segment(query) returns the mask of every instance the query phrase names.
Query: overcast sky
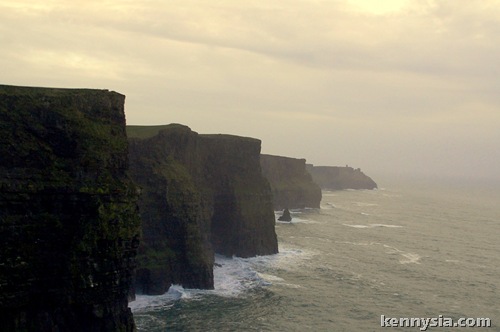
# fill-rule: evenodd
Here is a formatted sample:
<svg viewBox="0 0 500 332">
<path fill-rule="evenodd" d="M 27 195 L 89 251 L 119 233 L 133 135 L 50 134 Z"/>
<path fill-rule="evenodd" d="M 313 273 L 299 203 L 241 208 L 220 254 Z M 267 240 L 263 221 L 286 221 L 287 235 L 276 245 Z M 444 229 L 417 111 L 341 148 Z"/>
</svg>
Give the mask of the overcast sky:
<svg viewBox="0 0 500 332">
<path fill-rule="evenodd" d="M 0 71 L 2 84 L 38 86 L 104 88 L 125 94 L 127 123 L 148 125 L 182 123 L 201 133 L 228 133 L 262 139 L 262 153 L 304 158 L 316 165 L 349 165 L 361 169 L 376 180 L 378 174 L 444 174 L 466 178 L 500 178 L 500 0 L 235 0 L 178 1 L 158 0 L 42 1 L 0 0 Z"/>
</svg>

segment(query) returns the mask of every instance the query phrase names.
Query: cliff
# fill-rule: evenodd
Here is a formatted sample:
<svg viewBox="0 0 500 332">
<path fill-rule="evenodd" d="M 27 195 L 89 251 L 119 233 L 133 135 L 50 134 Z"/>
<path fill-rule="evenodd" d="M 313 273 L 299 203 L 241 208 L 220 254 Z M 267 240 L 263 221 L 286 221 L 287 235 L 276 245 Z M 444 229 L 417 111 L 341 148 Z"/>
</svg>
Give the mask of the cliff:
<svg viewBox="0 0 500 332">
<path fill-rule="evenodd" d="M 128 165 L 123 95 L 105 90 L 58 89 L 0 86 L 0 201 L 0 309 L 0 331 L 135 331 L 132 314 L 127 305 L 139 235 L 139 219 L 136 202 L 136 189 L 126 175 Z"/>
<path fill-rule="evenodd" d="M 329 190 L 359 189 L 373 189 L 377 188 L 377 184 L 373 180 L 358 169 L 353 169 L 352 167 L 320 166 L 315 166 L 308 164 L 307 168 L 314 180 L 322 189 Z"/>
<path fill-rule="evenodd" d="M 319 208 L 322 196 L 320 187 L 313 181 L 311 175 L 307 172 L 305 159 L 298 159 L 286 157 L 268 155 L 262 154 L 260 157 L 260 162 L 263 174 L 269 181 L 272 189 L 274 210 L 280 210 L 286 208 L 292 209 L 309 207 L 314 208 Z"/>
<path fill-rule="evenodd" d="M 255 139 L 228 135 L 200 135 L 185 126 L 174 124 L 173 125 L 149 127 L 128 126 L 130 149 L 131 173 L 135 181 L 143 189 L 139 203 L 142 221 L 142 242 L 139 252 L 136 286 L 137 291 L 149 294 L 162 294 L 172 283 L 194 288 L 213 288 L 213 270 L 214 252 L 229 256 L 235 255 L 245 257 L 278 253 L 269 183 L 262 177 L 259 163 L 260 141 Z"/>
<path fill-rule="evenodd" d="M 167 126 L 156 135 L 146 139 L 129 138 L 137 132 L 128 126 L 131 175 L 141 189 L 139 204 L 142 223 L 142 241 L 139 249 L 136 282 L 136 291 L 145 294 L 163 294 L 173 284 L 180 284 L 189 288 L 213 288 L 213 251 L 209 242 L 210 227 L 206 205 L 202 200 L 202 194 L 191 174 L 200 162 L 197 154 L 198 146 L 198 135 L 190 131 L 186 126 Z"/>
</svg>

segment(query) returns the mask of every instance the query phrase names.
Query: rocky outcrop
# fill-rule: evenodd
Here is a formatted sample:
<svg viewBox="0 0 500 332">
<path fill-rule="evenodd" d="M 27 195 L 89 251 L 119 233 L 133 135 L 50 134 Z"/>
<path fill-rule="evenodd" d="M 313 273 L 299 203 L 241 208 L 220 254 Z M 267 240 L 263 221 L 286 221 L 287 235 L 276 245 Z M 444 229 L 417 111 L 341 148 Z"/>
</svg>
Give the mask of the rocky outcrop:
<svg viewBox="0 0 500 332">
<path fill-rule="evenodd" d="M 262 175 L 259 159 L 262 142 L 258 139 L 228 135 L 201 135 L 200 146 L 202 150 L 205 168 L 204 181 L 212 200 L 211 239 L 215 252 L 228 256 L 250 257 L 252 256 L 274 254 L 278 252 L 277 237 L 275 231 L 275 223 L 270 186 L 268 182 Z"/>
<path fill-rule="evenodd" d="M 146 294 L 162 294 L 167 291 L 171 284 L 180 284 L 188 288 L 213 288 L 213 251 L 209 241 L 210 229 L 208 203 L 202 200 L 204 198 L 195 178 L 201 175 L 202 169 L 198 170 L 200 174 L 193 176 L 192 174 L 200 163 L 198 135 L 192 132 L 187 127 L 174 125 L 166 127 L 156 135 L 145 139 L 129 138 L 135 135 L 138 130 L 151 128 L 146 127 L 132 128 L 128 127 L 131 175 L 141 190 L 139 204 L 142 223 L 142 241 L 139 249 L 135 291 Z"/>
<path fill-rule="evenodd" d="M 143 189 L 139 204 L 143 222 L 142 233 L 142 242 L 139 252 L 136 289 L 147 294 L 160 294 L 166 291 L 171 284 L 179 284 L 192 288 L 213 288 L 213 270 L 214 252 L 229 256 L 235 255 L 245 257 L 278 253 L 269 183 L 262 177 L 259 163 L 260 141 L 255 139 L 228 135 L 200 135 L 185 126 L 173 125 L 148 127 L 128 126 L 130 149 L 131 173 L 135 181 Z"/>
<path fill-rule="evenodd" d="M 0 201 L 0 312 L 0 331 L 135 331 L 132 314 L 127 304 L 139 238 L 139 219 L 136 202 L 137 196 L 136 190 L 126 175 L 128 165 L 123 95 L 105 90 L 50 89 L 0 86 Z"/>
<path fill-rule="evenodd" d="M 289 221 L 289 223 L 292 219 L 289 209 L 284 209 L 282 215 L 277 219 L 280 221 Z"/>
<path fill-rule="evenodd" d="M 307 168 L 313 179 L 322 189 L 329 190 L 359 189 L 373 189 L 377 188 L 377 184 L 373 180 L 358 169 L 353 169 L 352 167 L 322 166 L 314 166 L 308 163 Z"/>
<path fill-rule="evenodd" d="M 319 208 L 322 196 L 320 187 L 313 181 L 311 176 L 306 169 L 306 160 L 279 156 L 268 155 L 262 154 L 260 158 L 260 162 L 263 174 L 269 181 L 271 186 L 273 197 L 274 210 L 282 210 L 286 208 L 293 209 L 309 207 L 312 208 Z"/>
</svg>

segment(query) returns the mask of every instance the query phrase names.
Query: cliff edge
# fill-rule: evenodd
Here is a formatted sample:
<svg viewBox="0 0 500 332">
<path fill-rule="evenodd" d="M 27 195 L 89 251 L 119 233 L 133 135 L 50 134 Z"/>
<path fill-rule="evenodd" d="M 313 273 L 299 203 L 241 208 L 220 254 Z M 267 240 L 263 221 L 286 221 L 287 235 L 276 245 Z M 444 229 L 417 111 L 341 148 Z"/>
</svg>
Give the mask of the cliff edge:
<svg viewBox="0 0 500 332">
<path fill-rule="evenodd" d="M 214 252 L 229 256 L 246 257 L 278 253 L 269 183 L 262 176 L 259 163 L 260 141 L 256 139 L 229 135 L 200 135 L 184 125 L 173 124 L 164 126 L 128 126 L 130 149 L 131 173 L 135 181 L 142 189 L 142 195 L 139 201 L 142 221 L 142 243 L 139 252 L 136 286 L 137 291 L 149 294 L 160 294 L 166 291 L 171 284 L 175 283 L 192 288 L 213 288 L 213 272 Z"/>
<path fill-rule="evenodd" d="M 262 154 L 260 157 L 260 162 L 263 174 L 268 180 L 271 186 L 273 197 L 274 210 L 281 210 L 286 208 L 293 209 L 309 207 L 312 208 L 319 208 L 322 196 L 321 189 L 313 180 L 311 176 L 306 169 L 306 160 L 286 157 Z"/>
<path fill-rule="evenodd" d="M 373 189 L 377 188 L 377 184 L 369 177 L 362 172 L 359 168 L 355 169 L 351 167 L 325 166 L 315 166 L 308 163 L 307 168 L 313 179 L 322 189 L 329 190 L 359 189 Z"/>
<path fill-rule="evenodd" d="M 0 90 L 0 202 L 0 310 L 0 331 L 135 331 L 132 314 L 127 305 L 139 235 L 139 219 L 136 202 L 136 189 L 126 175 L 128 164 L 123 95 L 104 90 L 32 88 L 1 85 Z"/>
</svg>

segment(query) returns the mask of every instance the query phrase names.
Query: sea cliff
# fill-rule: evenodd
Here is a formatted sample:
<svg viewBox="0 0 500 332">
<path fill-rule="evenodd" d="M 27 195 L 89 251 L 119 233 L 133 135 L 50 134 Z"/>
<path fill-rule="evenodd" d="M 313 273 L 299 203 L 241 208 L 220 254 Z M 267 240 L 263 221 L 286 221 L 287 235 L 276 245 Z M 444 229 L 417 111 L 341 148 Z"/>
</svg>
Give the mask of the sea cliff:
<svg viewBox="0 0 500 332">
<path fill-rule="evenodd" d="M 142 221 L 142 242 L 139 252 L 136 286 L 137 291 L 148 294 L 160 294 L 166 291 L 171 284 L 180 284 L 186 287 L 199 288 L 213 288 L 213 274 L 214 252 L 228 256 L 248 257 L 258 255 L 274 254 L 278 251 L 270 189 L 269 185 L 261 173 L 259 158 L 261 142 L 257 139 L 227 135 L 200 135 L 184 125 L 173 124 L 164 126 L 127 126 L 130 148 L 131 174 L 143 192 L 139 202 Z"/>
<path fill-rule="evenodd" d="M 322 196 L 320 187 L 313 181 L 311 176 L 306 169 L 306 160 L 286 157 L 262 154 L 260 157 L 260 162 L 262 169 L 263 175 L 267 178 L 270 183 L 273 196 L 273 205 L 275 210 L 279 210 L 287 208 L 291 209 L 308 207 L 313 208 L 319 208 Z"/>
<path fill-rule="evenodd" d="M 132 314 L 128 306 L 128 300 L 139 237 L 139 219 L 136 202 L 136 190 L 126 174 L 128 164 L 123 95 L 104 90 L 32 88 L 1 85 L 0 91 L 0 236 L 2 243 L 0 250 L 0 331 L 135 331 Z"/>
<path fill-rule="evenodd" d="M 377 184 L 368 176 L 363 173 L 359 168 L 355 169 L 348 166 L 344 167 L 332 166 L 315 166 L 308 163 L 307 168 L 313 179 L 322 189 L 329 190 L 359 189 L 373 189 L 377 188 Z"/>
</svg>

